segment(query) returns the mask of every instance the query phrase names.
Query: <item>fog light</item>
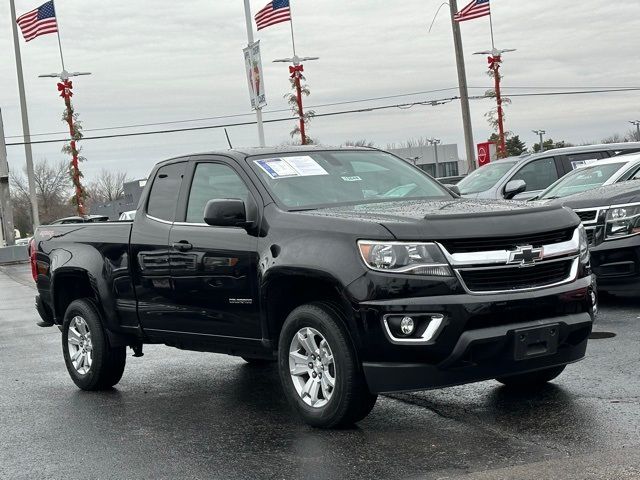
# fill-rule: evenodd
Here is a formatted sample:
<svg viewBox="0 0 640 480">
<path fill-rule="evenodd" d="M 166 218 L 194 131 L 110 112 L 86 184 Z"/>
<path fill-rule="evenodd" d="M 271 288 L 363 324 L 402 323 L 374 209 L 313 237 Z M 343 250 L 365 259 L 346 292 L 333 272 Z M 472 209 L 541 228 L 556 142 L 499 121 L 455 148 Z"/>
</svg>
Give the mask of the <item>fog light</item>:
<svg viewBox="0 0 640 480">
<path fill-rule="evenodd" d="M 400 328 L 403 334 L 408 336 L 412 334 L 414 330 L 415 326 L 413 319 L 410 317 L 403 317 L 400 324 Z"/>
</svg>

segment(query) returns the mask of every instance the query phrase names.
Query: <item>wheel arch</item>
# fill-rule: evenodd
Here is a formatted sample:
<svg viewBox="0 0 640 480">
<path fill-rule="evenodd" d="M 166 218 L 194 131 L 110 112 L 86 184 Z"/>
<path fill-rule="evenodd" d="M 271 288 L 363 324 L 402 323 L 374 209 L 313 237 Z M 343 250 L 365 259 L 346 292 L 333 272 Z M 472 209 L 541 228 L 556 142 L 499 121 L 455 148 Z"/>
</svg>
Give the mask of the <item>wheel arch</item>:
<svg viewBox="0 0 640 480">
<path fill-rule="evenodd" d="M 286 271 L 270 272 L 269 278 L 264 282 L 261 291 L 261 302 L 263 307 L 266 330 L 266 337 L 270 340 L 274 350 L 278 348 L 279 335 L 287 316 L 296 308 L 302 305 L 312 303 L 325 303 L 339 310 L 339 319 L 344 325 L 357 350 L 360 342 L 354 309 L 351 302 L 344 294 L 344 288 L 336 278 L 326 273 L 315 270 L 302 269 L 294 271 L 287 269 Z"/>
</svg>

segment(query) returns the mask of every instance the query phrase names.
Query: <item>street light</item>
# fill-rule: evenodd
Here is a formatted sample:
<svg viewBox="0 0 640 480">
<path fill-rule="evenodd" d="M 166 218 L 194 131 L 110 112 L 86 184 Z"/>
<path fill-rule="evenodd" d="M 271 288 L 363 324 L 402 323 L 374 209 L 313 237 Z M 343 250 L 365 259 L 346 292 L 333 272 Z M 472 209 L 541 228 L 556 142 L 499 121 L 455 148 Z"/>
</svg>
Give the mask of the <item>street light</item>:
<svg viewBox="0 0 640 480">
<path fill-rule="evenodd" d="M 499 72 L 500 66 L 502 62 L 502 54 L 508 52 L 512 52 L 516 49 L 496 49 L 493 45 L 493 30 L 492 32 L 492 50 L 486 51 L 474 52 L 474 55 L 488 55 L 489 69 L 493 72 L 495 95 L 497 107 L 497 117 L 499 139 L 498 146 L 499 157 L 502 158 L 506 157 L 505 131 L 504 128 L 504 115 L 502 106 L 501 83 L 501 76 Z"/>
<path fill-rule="evenodd" d="M 437 145 L 441 143 L 441 139 L 431 138 L 426 140 L 430 143 L 430 144 L 434 146 L 435 156 L 435 178 L 439 178 L 439 167 L 438 156 Z"/>
<path fill-rule="evenodd" d="M 547 133 L 546 132 L 545 130 L 532 130 L 532 132 L 540 136 L 540 152 L 542 152 L 544 151 L 543 142 L 543 135 Z"/>
<path fill-rule="evenodd" d="M 295 54 L 295 46 L 294 49 L 294 53 L 293 57 L 273 60 L 273 62 L 288 63 L 292 63 L 293 67 L 289 67 L 291 78 L 293 78 L 295 83 L 297 98 L 297 103 L 299 119 L 299 125 L 301 137 L 301 144 L 306 145 L 305 121 L 303 111 L 302 92 L 300 79 L 303 68 L 301 61 L 319 60 L 319 57 L 300 57 Z"/>
<path fill-rule="evenodd" d="M 60 73 L 42 74 L 37 77 L 42 78 L 58 78 L 62 81 L 68 80 L 69 78 L 78 76 L 91 75 L 91 72 L 69 72 L 64 69 Z"/>
</svg>

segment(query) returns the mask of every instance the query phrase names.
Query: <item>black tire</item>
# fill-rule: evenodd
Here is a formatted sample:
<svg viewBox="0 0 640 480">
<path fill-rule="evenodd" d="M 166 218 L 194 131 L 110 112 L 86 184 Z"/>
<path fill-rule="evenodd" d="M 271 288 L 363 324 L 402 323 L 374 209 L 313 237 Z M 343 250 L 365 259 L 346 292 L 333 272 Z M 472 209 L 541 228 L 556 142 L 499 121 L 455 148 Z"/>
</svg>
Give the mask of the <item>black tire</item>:
<svg viewBox="0 0 640 480">
<path fill-rule="evenodd" d="M 259 366 L 263 366 L 270 365 L 276 362 L 276 360 L 275 359 L 271 359 L 257 358 L 241 356 L 242 359 L 246 362 L 251 365 Z"/>
<path fill-rule="evenodd" d="M 375 405 L 377 396 L 369 391 L 351 339 L 345 326 L 344 316 L 338 307 L 332 304 L 323 302 L 304 305 L 297 308 L 291 312 L 285 321 L 279 339 L 278 366 L 282 384 L 286 397 L 307 424 L 321 428 L 331 428 L 351 425 L 365 418 Z M 326 405 L 319 407 L 313 407 L 305 403 L 294 386 L 289 368 L 289 349 L 294 336 L 305 327 L 313 328 L 325 338 L 332 352 L 335 371 L 335 385 Z"/>
<path fill-rule="evenodd" d="M 80 389 L 89 391 L 109 389 L 119 382 L 123 374 L 126 362 L 126 347 L 111 348 L 105 333 L 100 315 L 94 303 L 86 298 L 72 302 L 66 310 L 62 330 L 62 343 L 64 360 L 69 374 L 74 382 Z M 81 317 L 85 322 L 91 335 L 92 351 L 92 362 L 88 372 L 80 373 L 74 366 L 71 360 L 68 345 L 69 330 L 72 320 L 76 317 Z"/>
<path fill-rule="evenodd" d="M 496 378 L 497 381 L 509 387 L 521 389 L 535 389 L 558 377 L 564 370 L 566 366 L 554 367 L 542 370 L 527 373 Z"/>
</svg>

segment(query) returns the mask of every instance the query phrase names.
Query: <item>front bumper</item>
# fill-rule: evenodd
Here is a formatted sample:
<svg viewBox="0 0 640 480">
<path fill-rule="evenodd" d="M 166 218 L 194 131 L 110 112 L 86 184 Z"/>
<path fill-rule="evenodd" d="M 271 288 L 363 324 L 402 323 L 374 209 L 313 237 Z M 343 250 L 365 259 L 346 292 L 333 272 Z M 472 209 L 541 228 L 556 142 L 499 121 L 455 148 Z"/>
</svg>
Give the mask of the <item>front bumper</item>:
<svg viewBox="0 0 640 480">
<path fill-rule="evenodd" d="M 597 276 L 598 290 L 613 293 L 633 293 L 637 294 L 640 290 L 640 235 L 627 238 L 607 241 L 590 248 L 592 269 Z"/>
<path fill-rule="evenodd" d="M 450 355 L 442 361 L 436 364 L 388 362 L 365 362 L 362 367 L 370 390 L 375 393 L 422 390 L 469 383 L 563 365 L 578 361 L 584 357 L 588 339 L 592 326 L 592 316 L 587 312 L 541 320 L 491 327 L 467 331 L 462 334 Z M 513 352 L 518 330 L 557 325 L 558 345 L 555 353 L 517 361 Z"/>
</svg>

